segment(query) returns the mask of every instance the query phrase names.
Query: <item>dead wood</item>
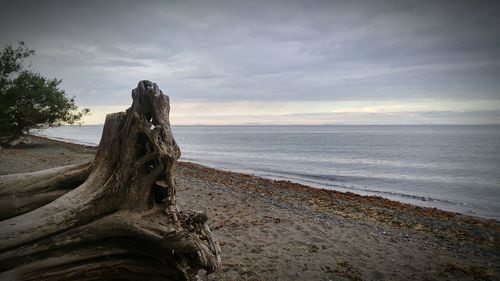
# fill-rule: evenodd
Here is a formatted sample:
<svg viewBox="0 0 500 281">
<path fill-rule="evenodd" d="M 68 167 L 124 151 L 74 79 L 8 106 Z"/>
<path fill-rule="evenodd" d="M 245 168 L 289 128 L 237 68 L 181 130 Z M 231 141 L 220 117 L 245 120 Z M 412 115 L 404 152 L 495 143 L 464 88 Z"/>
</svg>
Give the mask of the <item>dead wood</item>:
<svg viewBox="0 0 500 281">
<path fill-rule="evenodd" d="M 203 213 L 179 211 L 176 204 L 173 173 L 180 151 L 170 130 L 169 115 L 169 100 L 154 83 L 142 80 L 132 92 L 133 104 L 127 111 L 107 115 L 98 151 L 92 163 L 58 168 L 39 172 L 0 177 L 0 203 L 2 214 L 0 224 L 0 280 L 105 280 L 114 279 L 137 280 L 191 280 L 202 269 L 212 273 L 220 263 L 220 248 L 206 223 L 207 218 Z"/>
</svg>

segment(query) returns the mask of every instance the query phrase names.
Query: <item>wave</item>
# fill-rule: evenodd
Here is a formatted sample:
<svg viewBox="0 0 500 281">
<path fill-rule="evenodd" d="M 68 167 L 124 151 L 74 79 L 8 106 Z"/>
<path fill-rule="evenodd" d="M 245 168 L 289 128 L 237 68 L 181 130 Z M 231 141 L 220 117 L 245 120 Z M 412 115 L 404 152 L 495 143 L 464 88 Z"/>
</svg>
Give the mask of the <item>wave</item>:
<svg viewBox="0 0 500 281">
<path fill-rule="evenodd" d="M 427 196 L 421 196 L 398 192 L 373 189 L 362 187 L 357 187 L 353 185 L 348 185 L 347 183 L 355 181 L 355 177 L 325 175 L 321 174 L 298 173 L 269 169 L 255 169 L 255 172 L 259 175 L 264 177 L 279 178 L 279 179 L 296 181 L 299 183 L 312 184 L 322 188 L 335 189 L 339 189 L 339 188 L 357 193 L 369 193 L 372 195 L 381 195 L 382 197 L 391 198 L 397 197 L 402 198 L 425 202 L 433 202 L 452 205 L 467 206 L 468 204 L 461 202 Z M 367 180 L 366 176 L 361 179 Z M 375 180 L 380 178 L 371 178 Z"/>
</svg>

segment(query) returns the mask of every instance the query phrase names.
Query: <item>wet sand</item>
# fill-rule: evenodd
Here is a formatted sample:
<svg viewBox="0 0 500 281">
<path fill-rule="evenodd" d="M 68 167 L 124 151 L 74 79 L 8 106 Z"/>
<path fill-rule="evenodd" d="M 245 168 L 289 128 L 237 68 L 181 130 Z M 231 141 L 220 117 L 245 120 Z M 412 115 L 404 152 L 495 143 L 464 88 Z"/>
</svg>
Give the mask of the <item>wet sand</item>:
<svg viewBox="0 0 500 281">
<path fill-rule="evenodd" d="M 275 181 L 249 175 L 218 170 L 187 162 L 179 162 L 176 168 L 177 200 L 180 209 L 205 210 L 209 217 L 209 225 L 220 241 L 223 255 L 223 265 L 219 271 L 200 278 L 208 280 L 500 280 L 500 222 L 405 204 L 377 197 L 368 197 L 313 188 L 287 181 Z M 60 142 L 31 136 L 32 143 L 14 148 L 0 148 L 0 174 L 25 172 L 82 162 L 93 158 L 95 148 Z"/>
</svg>

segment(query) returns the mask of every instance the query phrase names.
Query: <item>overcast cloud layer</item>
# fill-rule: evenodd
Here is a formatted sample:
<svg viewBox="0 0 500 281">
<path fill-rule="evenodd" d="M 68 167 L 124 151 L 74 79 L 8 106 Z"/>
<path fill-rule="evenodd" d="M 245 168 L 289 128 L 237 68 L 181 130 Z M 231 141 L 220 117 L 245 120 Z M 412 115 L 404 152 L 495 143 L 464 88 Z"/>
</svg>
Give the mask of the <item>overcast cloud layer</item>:
<svg viewBox="0 0 500 281">
<path fill-rule="evenodd" d="M 31 60 L 32 67 L 47 76 L 63 79 L 62 87 L 71 95 L 75 95 L 78 104 L 90 108 L 93 113 L 86 123 L 102 123 L 106 113 L 124 109 L 131 103 L 130 92 L 140 79 L 154 80 L 170 96 L 172 103 L 172 122 L 179 124 L 218 124 L 259 123 L 282 124 L 355 124 L 500 123 L 500 5 L 498 1 L 449 1 L 124 1 L 2 1 L 0 12 L 0 46 L 23 40 L 38 53 Z"/>
</svg>

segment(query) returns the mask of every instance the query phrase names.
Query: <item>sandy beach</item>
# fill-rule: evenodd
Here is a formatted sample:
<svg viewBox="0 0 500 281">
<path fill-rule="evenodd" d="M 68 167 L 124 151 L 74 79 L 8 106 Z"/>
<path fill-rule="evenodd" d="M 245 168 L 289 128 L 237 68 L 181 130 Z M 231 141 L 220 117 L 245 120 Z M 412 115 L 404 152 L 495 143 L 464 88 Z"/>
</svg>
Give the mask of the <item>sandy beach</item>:
<svg viewBox="0 0 500 281">
<path fill-rule="evenodd" d="M 223 265 L 220 270 L 207 276 L 199 276 L 205 280 L 500 280 L 500 222 L 405 204 L 378 197 L 370 197 L 313 188 L 287 181 L 276 181 L 249 175 L 218 170 L 187 162 L 179 162 L 174 173 L 177 187 L 177 202 L 180 209 L 202 210 L 208 213 L 210 227 L 219 239 L 222 250 Z M 95 148 L 30 136 L 31 143 L 14 148 L 0 148 L 0 174 L 21 173 L 87 161 L 93 158 Z"/>
</svg>

